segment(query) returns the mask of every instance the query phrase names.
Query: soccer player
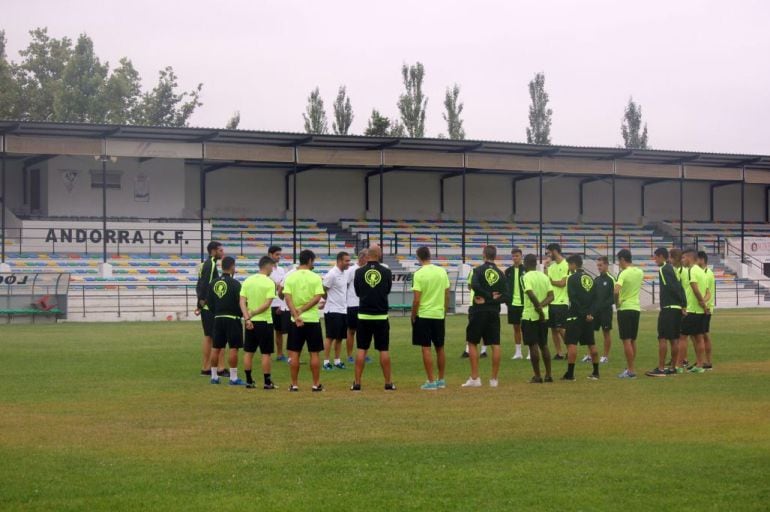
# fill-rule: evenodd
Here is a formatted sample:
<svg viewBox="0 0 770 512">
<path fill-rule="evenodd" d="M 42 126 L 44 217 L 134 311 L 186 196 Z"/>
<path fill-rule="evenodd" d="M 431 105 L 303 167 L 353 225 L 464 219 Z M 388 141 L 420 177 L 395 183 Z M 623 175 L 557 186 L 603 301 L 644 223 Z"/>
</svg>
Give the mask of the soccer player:
<svg viewBox="0 0 770 512">
<path fill-rule="evenodd" d="M 565 342 L 567 346 L 568 358 L 568 370 L 561 379 L 567 381 L 575 381 L 574 371 L 577 354 L 577 344 L 588 346 L 594 370 L 588 379 L 599 380 L 599 357 L 595 346 L 593 322 L 596 309 L 594 286 L 594 280 L 582 270 L 583 261 L 580 255 L 575 254 L 567 258 L 570 274 L 567 281 L 567 287 L 569 302 L 569 309 L 566 323 Z"/>
<path fill-rule="evenodd" d="M 243 345 L 243 325 L 241 319 L 240 296 L 241 284 L 234 278 L 235 270 L 235 259 L 228 256 L 222 259 L 222 275 L 210 285 L 206 301 L 214 315 L 214 323 L 211 362 L 211 383 L 216 385 L 220 382 L 216 364 L 225 347 L 229 347 L 229 385 L 240 386 L 245 384 L 238 376 L 237 366 L 238 362 L 238 351 Z"/>
<path fill-rule="evenodd" d="M 421 386 L 421 390 L 435 390 L 446 387 L 445 378 L 445 372 L 446 360 L 444 348 L 445 338 L 445 317 L 449 305 L 450 283 L 447 272 L 442 268 L 431 263 L 431 254 L 429 248 L 424 246 L 417 249 L 416 254 L 421 266 L 413 275 L 413 300 L 411 313 L 412 329 L 412 344 L 421 347 L 423 363 L 428 380 Z M 431 344 L 435 347 L 438 370 L 438 378 L 434 379 L 434 370 L 431 349 Z"/>
<path fill-rule="evenodd" d="M 706 275 L 707 287 L 705 297 L 708 307 L 708 312 L 704 318 L 704 360 L 703 369 L 710 370 L 713 368 L 712 363 L 712 343 L 710 333 L 710 325 L 715 305 L 715 276 L 713 270 L 708 267 L 708 255 L 703 251 L 698 251 L 698 264 L 704 271 Z"/>
<path fill-rule="evenodd" d="M 318 308 L 318 304 L 324 294 L 323 284 L 321 278 L 313 272 L 315 257 L 313 251 L 305 249 L 299 253 L 299 265 L 295 271 L 288 273 L 284 281 L 283 292 L 285 300 L 291 314 L 291 321 L 287 341 L 291 379 L 289 391 L 294 392 L 298 391 L 298 378 L 301 352 L 306 343 L 310 355 L 310 366 L 313 383 L 312 392 L 322 392 L 324 388 L 320 381 L 320 358 L 319 354 L 323 349 L 323 339 Z"/>
<path fill-rule="evenodd" d="M 678 362 L 675 367 L 678 374 L 685 371 L 683 361 L 686 354 L 688 336 L 692 339 L 696 354 L 696 364 L 689 368 L 690 373 L 701 373 L 705 371 L 703 367 L 704 361 L 704 331 L 705 315 L 709 313 L 708 305 L 704 297 L 705 291 L 708 287 L 706 275 L 702 268 L 697 265 L 696 261 L 697 255 L 695 250 L 689 248 L 683 252 L 684 271 L 683 276 L 683 283 L 686 299 L 686 308 L 681 327 L 681 336 L 679 342 Z"/>
<path fill-rule="evenodd" d="M 484 263 L 474 268 L 471 277 L 472 300 L 468 313 L 468 324 L 466 332 L 466 339 L 469 345 L 469 357 L 471 369 L 471 375 L 462 387 L 482 387 L 478 367 L 479 359 L 478 344 L 483 340 L 485 345 L 492 348 L 492 369 L 489 384 L 493 388 L 498 386 L 498 378 L 501 354 L 500 349 L 500 304 L 505 301 L 506 287 L 504 274 L 495 263 L 497 251 L 495 246 L 489 245 L 484 247 L 482 252 Z"/>
<path fill-rule="evenodd" d="M 549 255 L 550 263 L 547 268 L 547 274 L 554 288 L 554 299 L 549 308 L 550 325 L 556 353 L 553 360 L 563 360 L 562 348 L 562 344 L 568 309 L 568 299 L 566 287 L 567 279 L 569 273 L 567 261 L 563 257 L 560 244 L 556 243 L 550 243 L 546 249 Z"/>
<path fill-rule="evenodd" d="M 362 249 L 358 254 L 358 262 L 350 265 L 346 271 L 347 287 L 347 333 L 346 348 L 349 364 L 354 364 L 355 360 L 353 354 L 355 342 L 355 338 L 358 322 L 359 299 L 355 292 L 354 281 L 355 273 L 357 269 L 365 265 L 367 261 L 368 249 Z M 370 362 L 367 356 L 366 362 Z"/>
<path fill-rule="evenodd" d="M 272 258 L 274 262 L 273 270 L 269 277 L 275 282 L 277 289 L 277 294 L 271 305 L 271 313 L 275 339 L 275 344 L 277 353 L 276 360 L 285 362 L 286 358 L 283 352 L 283 336 L 288 333 L 290 321 L 290 314 L 286 306 L 285 301 L 280 298 L 281 291 L 283 286 L 286 273 L 285 269 L 280 266 L 282 251 L 280 246 L 273 245 L 268 248 L 268 256 Z"/>
<path fill-rule="evenodd" d="M 252 377 L 253 357 L 259 347 L 261 355 L 261 366 L 263 374 L 263 389 L 269 390 L 277 389 L 271 378 L 271 355 L 274 351 L 274 333 L 272 323 L 271 305 L 276 295 L 276 285 L 270 277 L 275 264 L 273 258 L 269 256 L 263 256 L 259 261 L 259 272 L 250 276 L 243 282 L 240 292 L 240 309 L 245 319 L 244 360 L 244 366 L 246 377 L 246 388 L 253 389 L 256 385 Z"/>
<path fill-rule="evenodd" d="M 515 353 L 512 359 L 523 359 L 522 344 L 521 321 L 523 309 L 524 292 L 522 282 L 525 271 L 522 261 L 522 252 L 520 248 L 514 247 L 511 252 L 512 256 L 512 266 L 505 270 L 506 283 L 508 287 L 507 294 L 508 301 L 507 305 L 508 317 L 508 323 L 512 325 L 515 345 Z"/>
<path fill-rule="evenodd" d="M 224 248 L 220 242 L 212 241 L 207 245 L 208 259 L 199 266 L 198 279 L 196 285 L 197 304 L 194 314 L 200 315 L 204 335 L 202 343 L 202 363 L 201 376 L 208 376 L 211 372 L 211 358 L 214 317 L 213 313 L 206 302 L 211 284 L 220 277 L 217 267 L 217 261 L 222 259 L 224 255 Z M 228 371 L 224 370 L 224 352 L 216 363 L 219 375 L 226 375 Z"/>
<path fill-rule="evenodd" d="M 472 268 L 467 277 L 467 286 L 470 292 L 470 302 L 472 306 L 473 300 L 473 292 L 471 288 L 471 281 L 473 274 L 473 270 Z M 482 342 L 481 347 L 479 358 L 487 358 L 487 349 L 486 344 Z M 466 343 L 463 353 L 461 354 L 461 358 L 469 358 L 470 343 Z"/>
<path fill-rule="evenodd" d="M 524 257 L 525 274 L 523 279 L 524 297 L 524 307 L 522 315 L 522 331 L 523 343 L 528 346 L 534 375 L 529 382 L 534 383 L 553 382 L 551 371 L 551 357 L 547 341 L 548 335 L 549 305 L 554 297 L 554 291 L 550 279 L 545 273 L 537 271 L 537 257 L 533 254 L 529 254 Z M 546 374 L 545 379 L 542 378 L 540 370 L 540 360 L 542 356 Z"/>
<path fill-rule="evenodd" d="M 603 355 L 600 359 L 600 364 L 608 363 L 611 346 L 611 336 L 613 312 L 615 280 L 609 272 L 609 261 L 606 256 L 602 256 L 597 259 L 597 268 L 599 275 L 594 278 L 594 289 L 596 305 L 593 325 L 595 331 L 602 330 L 604 343 L 603 348 Z M 592 360 L 590 354 L 584 358 L 585 363 Z"/>
<path fill-rule="evenodd" d="M 389 303 L 388 298 L 392 285 L 392 274 L 390 270 L 380 263 L 381 251 L 379 245 L 373 245 L 368 249 L 367 264 L 356 270 L 354 281 L 355 291 L 359 298 L 358 324 L 356 336 L 358 349 L 356 357 L 354 382 L 351 387 L 351 391 L 361 391 L 361 380 L 365 365 L 365 359 L 373 338 L 375 349 L 379 351 L 379 357 L 385 383 L 384 391 L 395 391 L 396 387 L 392 381 L 391 370 L 391 361 L 389 353 L 389 323 L 388 319 Z"/>
<path fill-rule="evenodd" d="M 341 250 L 336 257 L 336 264 L 325 275 L 323 279 L 323 286 L 326 293 L 326 302 L 324 306 L 324 318 L 326 335 L 324 347 L 324 355 L 323 370 L 330 370 L 334 368 L 345 369 L 345 364 L 340 360 L 342 340 L 347 338 L 347 278 L 346 271 L 350 264 L 350 254 Z M 334 343 L 334 367 L 329 360 L 332 343 Z"/>
<path fill-rule="evenodd" d="M 615 286 L 615 292 L 617 307 L 617 317 L 619 336 L 623 343 L 627 367 L 618 377 L 624 379 L 636 379 L 635 367 L 636 341 L 638 331 L 641 307 L 640 302 L 640 294 L 644 276 L 643 270 L 633 264 L 631 250 L 623 249 L 616 254 L 621 271 Z"/>
<path fill-rule="evenodd" d="M 673 371 L 666 368 L 666 357 L 669 345 L 671 354 L 671 360 L 676 362 L 678 355 L 678 346 L 682 317 L 682 311 L 686 304 L 684 292 L 676 270 L 672 264 L 668 262 L 670 252 L 665 248 L 657 248 L 654 254 L 655 261 L 659 268 L 659 298 L 660 310 L 657 329 L 658 333 L 659 353 L 658 367 L 645 373 L 649 377 L 665 377 Z"/>
</svg>

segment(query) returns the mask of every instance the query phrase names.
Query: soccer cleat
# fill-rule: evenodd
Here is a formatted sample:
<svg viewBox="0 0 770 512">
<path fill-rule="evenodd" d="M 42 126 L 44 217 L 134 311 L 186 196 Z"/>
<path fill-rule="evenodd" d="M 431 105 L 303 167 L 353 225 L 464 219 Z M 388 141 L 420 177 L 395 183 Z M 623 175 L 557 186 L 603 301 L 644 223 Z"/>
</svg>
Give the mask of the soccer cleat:
<svg viewBox="0 0 770 512">
<path fill-rule="evenodd" d="M 438 387 L 436 382 L 427 381 L 419 388 L 422 390 L 429 391 L 433 391 L 438 390 Z"/>
<path fill-rule="evenodd" d="M 335 363 L 334 366 L 335 368 L 344 370 L 346 367 L 344 363 L 342 362 L 338 362 L 340 363 Z"/>
<path fill-rule="evenodd" d="M 529 383 L 543 383 L 543 379 L 540 377 L 534 376 L 530 379 Z"/>
<path fill-rule="evenodd" d="M 487 353 L 486 351 L 482 351 L 480 354 L 480 358 L 487 358 Z"/>
<path fill-rule="evenodd" d="M 286 361 L 287 359 L 287 357 L 285 355 L 281 354 L 282 355 L 278 355 L 275 360 L 279 362 Z"/>
<path fill-rule="evenodd" d="M 347 358 L 347 362 L 350 364 L 354 364 L 355 361 L 353 357 L 351 356 L 350 356 Z"/>
<path fill-rule="evenodd" d="M 246 389 L 254 389 L 256 388 L 256 384 L 253 382 L 247 382 L 245 386 Z"/>
<path fill-rule="evenodd" d="M 561 377 L 562 382 L 563 381 L 569 381 L 573 382 L 577 380 L 576 379 L 573 374 L 572 376 L 566 373 Z"/>
<path fill-rule="evenodd" d="M 210 376 L 210 370 L 201 370 L 200 375 L 203 376 Z"/>
<path fill-rule="evenodd" d="M 263 385 L 263 389 L 266 390 L 275 390 L 279 387 L 272 382 Z"/>
<path fill-rule="evenodd" d="M 685 369 L 682 367 L 676 367 L 675 369 L 675 373 L 678 374 L 683 374 L 685 373 Z"/>
<path fill-rule="evenodd" d="M 287 365 L 291 365 L 291 358 L 286 358 L 285 360 L 287 364 Z"/>
<path fill-rule="evenodd" d="M 325 389 L 323 385 L 324 384 L 319 383 L 316 387 L 314 384 L 311 388 L 311 391 L 314 392 L 323 392 Z"/>
<path fill-rule="evenodd" d="M 676 369 L 671 367 L 668 367 L 664 369 L 664 372 L 667 376 L 676 375 Z"/>
<path fill-rule="evenodd" d="M 695 366 L 693 366 L 687 370 L 690 373 L 698 374 L 703 373 L 706 371 L 704 368 Z"/>
<path fill-rule="evenodd" d="M 211 384 L 220 384 L 220 379 L 218 378 L 211 378 L 210 381 Z"/>
<path fill-rule="evenodd" d="M 704 363 L 703 365 L 703 369 L 707 371 L 711 371 L 713 369 L 713 365 L 709 363 Z"/>
<path fill-rule="evenodd" d="M 498 386 L 498 380 L 496 379 L 490 379 L 489 382 L 489 386 L 493 388 L 497 388 Z"/>
<path fill-rule="evenodd" d="M 229 385 L 232 386 L 241 386 L 245 385 L 245 383 L 242 379 L 238 378 L 234 380 L 229 380 Z"/>
<path fill-rule="evenodd" d="M 563 355 L 559 354 L 558 354 L 552 358 L 555 360 L 564 360 L 566 359 Z"/>
<path fill-rule="evenodd" d="M 627 369 L 618 375 L 618 378 L 623 379 L 634 379 L 636 378 L 636 374 Z"/>
<path fill-rule="evenodd" d="M 550 376 L 546 376 L 543 380 L 544 383 L 551 383 L 553 382 L 553 378 Z"/>
<path fill-rule="evenodd" d="M 288 389 L 291 392 L 298 392 L 299 390 L 298 386 L 294 385 L 290 385 Z"/>
<path fill-rule="evenodd" d="M 685 368 L 687 368 L 689 365 L 688 359 L 687 361 L 686 359 L 682 361 L 682 365 L 681 366 Z"/>
<path fill-rule="evenodd" d="M 600 380 L 600 376 L 592 373 L 587 378 L 588 380 L 592 380 L 596 381 Z"/>
<path fill-rule="evenodd" d="M 608 357 L 606 356 L 602 356 L 600 359 L 600 364 L 607 364 L 609 361 Z"/>
<path fill-rule="evenodd" d="M 668 375 L 666 371 L 658 368 L 655 368 L 655 369 L 645 372 L 645 376 L 646 375 L 650 377 L 665 377 Z"/>
<path fill-rule="evenodd" d="M 396 389 L 396 387 L 394 383 L 386 383 L 384 386 L 384 390 L 387 391 L 395 391 Z"/>
<path fill-rule="evenodd" d="M 512 360 L 519 360 L 523 359 L 523 358 L 522 354 L 518 353 L 512 357 Z"/>
<path fill-rule="evenodd" d="M 445 379 L 439 379 L 435 381 L 435 382 L 438 389 L 444 389 L 446 388 L 446 384 Z"/>
<path fill-rule="evenodd" d="M 469 377 L 467 381 L 463 384 L 460 386 L 464 388 L 469 388 L 482 387 L 482 383 L 480 378 L 478 378 L 474 379 Z"/>
<path fill-rule="evenodd" d="M 218 374 L 220 377 L 225 376 L 229 376 L 229 369 L 221 369 L 223 370 L 218 370 Z"/>
<path fill-rule="evenodd" d="M 469 357 L 469 353 L 466 351 L 464 351 L 461 356 L 461 358 L 467 358 Z"/>
<path fill-rule="evenodd" d="M 361 384 L 359 383 L 353 383 L 350 389 L 352 391 L 356 392 L 360 392 L 361 390 Z"/>
<path fill-rule="evenodd" d="M 526 357 L 526 360 L 531 360 L 531 356 L 529 353 Z"/>
<path fill-rule="evenodd" d="M 334 366 L 330 363 L 324 363 L 322 368 L 327 371 L 335 369 L 334 368 Z"/>
<path fill-rule="evenodd" d="M 587 355 L 582 358 L 581 362 L 585 363 L 589 363 L 592 362 L 592 359 L 590 355 Z"/>
</svg>

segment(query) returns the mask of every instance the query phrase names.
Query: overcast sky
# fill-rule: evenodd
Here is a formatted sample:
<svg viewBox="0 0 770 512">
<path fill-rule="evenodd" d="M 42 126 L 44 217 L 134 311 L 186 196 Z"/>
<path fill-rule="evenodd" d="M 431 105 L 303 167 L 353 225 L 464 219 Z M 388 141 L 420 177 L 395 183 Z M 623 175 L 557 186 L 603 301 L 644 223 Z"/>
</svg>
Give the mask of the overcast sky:
<svg viewBox="0 0 770 512">
<path fill-rule="evenodd" d="M 426 68 L 424 90 L 429 97 L 426 136 L 447 132 L 442 116 L 444 90 L 456 81 L 460 86 L 468 139 L 524 141 L 529 100 L 527 84 L 536 72 L 544 71 L 553 110 L 552 140 L 554 144 L 610 146 L 621 145 L 620 125 L 624 107 L 630 95 L 641 104 L 653 148 L 770 154 L 770 2 L 758 0 L 704 1 L 475 1 L 254 1 L 146 0 L 118 1 L 1 0 L 0 27 L 6 30 L 9 57 L 18 61 L 18 50 L 29 44 L 28 30 L 44 25 L 54 37 L 90 34 L 100 57 L 115 65 L 121 56 L 128 56 L 150 86 L 163 66 L 173 65 L 185 89 L 203 81 L 202 107 L 192 116 L 192 126 L 222 127 L 235 110 L 241 111 L 241 129 L 303 131 L 302 115 L 310 89 L 318 85 L 326 104 L 331 129 L 331 106 L 339 85 L 346 84 L 354 109 L 353 133 L 362 133 L 373 107 L 390 116 L 397 116 L 396 100 L 402 89 L 400 66 L 420 60 Z"/>
</svg>

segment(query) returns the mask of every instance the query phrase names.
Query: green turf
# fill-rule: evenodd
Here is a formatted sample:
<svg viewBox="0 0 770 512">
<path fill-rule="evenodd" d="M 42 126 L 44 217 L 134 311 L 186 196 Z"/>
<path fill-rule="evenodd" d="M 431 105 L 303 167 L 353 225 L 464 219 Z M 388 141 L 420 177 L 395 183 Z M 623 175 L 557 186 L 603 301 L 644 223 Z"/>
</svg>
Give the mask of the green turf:
<svg viewBox="0 0 770 512">
<path fill-rule="evenodd" d="M 424 376 L 418 350 L 409 345 L 408 320 L 397 316 L 392 322 L 394 380 L 400 389 L 391 395 L 382 391 L 382 376 L 376 363 L 367 367 L 362 394 L 348 392 L 353 370 L 325 372 L 321 377 L 329 391 L 312 395 L 308 365 L 301 366 L 301 393 L 286 392 L 288 371 L 283 363 L 276 366 L 273 376 L 282 389 L 276 393 L 212 385 L 198 374 L 200 333 L 198 323 L 149 323 L 0 326 L 0 510 L 497 510 L 648 510 L 656 508 L 710 510 L 767 510 L 770 490 L 770 319 L 767 310 L 719 311 L 713 321 L 716 370 L 707 374 L 621 382 L 615 376 L 623 367 L 618 342 L 599 382 L 586 381 L 589 365 L 578 364 L 578 382 L 529 386 L 529 362 L 511 360 L 512 342 L 505 342 L 500 388 L 459 389 L 468 374 L 467 361 L 459 359 L 466 317 L 452 317 L 448 323 L 448 390 L 419 392 Z M 639 348 L 639 370 L 652 367 L 656 359 L 655 314 L 643 314 Z M 490 361 L 482 361 L 482 377 L 488 376 Z M 558 363 L 554 373 L 563 373 L 564 363 Z"/>
</svg>

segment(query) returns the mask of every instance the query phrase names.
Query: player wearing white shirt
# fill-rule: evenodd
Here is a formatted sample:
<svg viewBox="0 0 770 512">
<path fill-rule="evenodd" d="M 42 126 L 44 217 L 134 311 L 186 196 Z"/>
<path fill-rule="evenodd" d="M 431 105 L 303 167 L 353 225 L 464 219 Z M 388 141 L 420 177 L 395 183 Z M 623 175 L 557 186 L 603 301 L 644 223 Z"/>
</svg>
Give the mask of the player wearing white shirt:
<svg viewBox="0 0 770 512">
<path fill-rule="evenodd" d="M 347 282 L 347 338 L 346 345 L 348 360 L 350 364 L 354 363 L 353 351 L 355 343 L 355 338 L 357 327 L 359 299 L 355 292 L 354 283 L 355 271 L 366 263 L 368 254 L 368 249 L 363 249 L 358 254 L 358 262 L 349 266 L 345 273 Z"/>
<path fill-rule="evenodd" d="M 268 250 L 268 255 L 275 263 L 272 271 L 269 277 L 276 283 L 276 297 L 271 304 L 271 308 L 272 320 L 274 331 L 277 361 L 285 361 L 286 359 L 283 353 L 283 337 L 288 331 L 290 320 L 290 314 L 284 300 L 280 299 L 286 273 L 286 270 L 280 266 L 282 248 L 278 246 L 271 246 Z"/>
<path fill-rule="evenodd" d="M 324 309 L 324 317 L 326 336 L 324 346 L 325 355 L 323 365 L 323 370 L 330 370 L 334 368 L 345 369 L 345 365 L 340 358 L 342 339 L 347 337 L 347 276 L 346 271 L 350 264 L 350 254 L 342 250 L 336 257 L 336 264 L 325 275 L 323 279 L 323 286 L 326 293 Z M 335 357 L 333 367 L 330 361 L 330 354 L 333 341 Z"/>
</svg>

